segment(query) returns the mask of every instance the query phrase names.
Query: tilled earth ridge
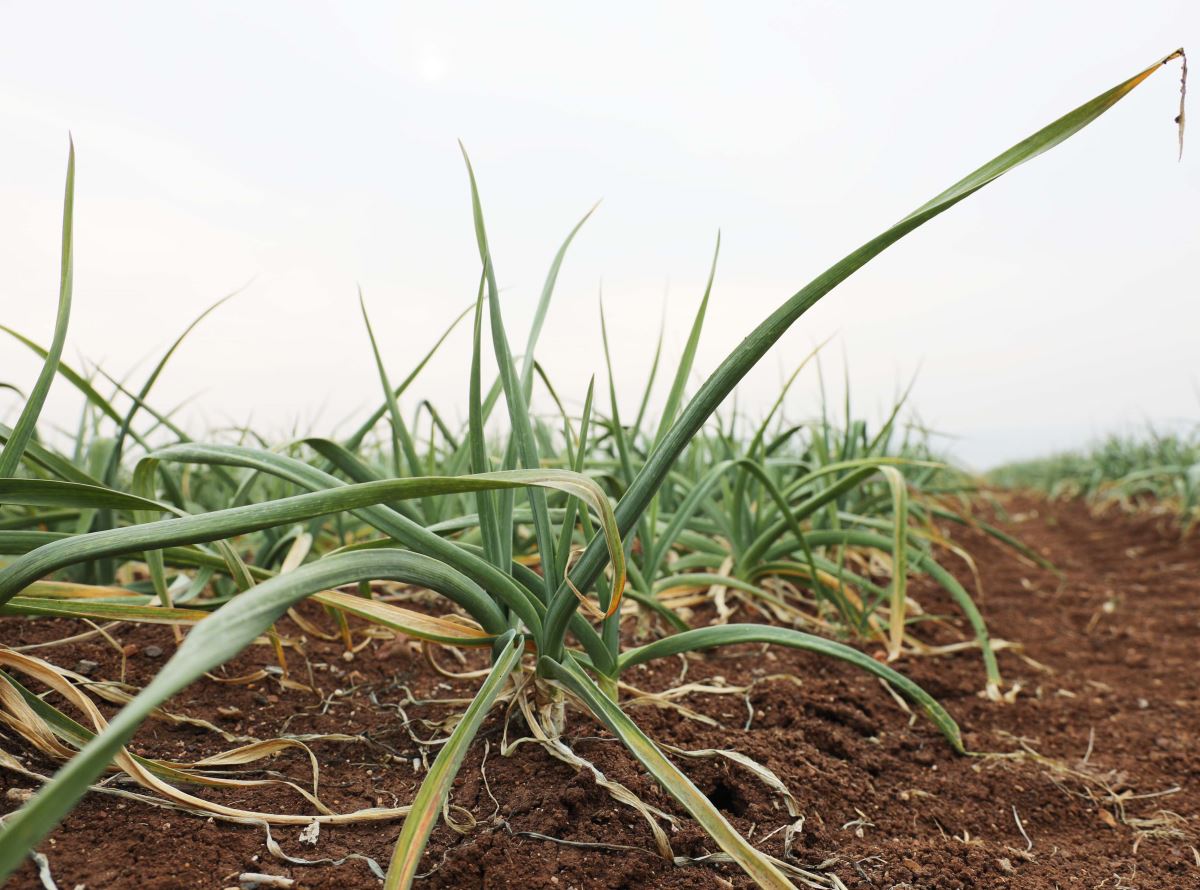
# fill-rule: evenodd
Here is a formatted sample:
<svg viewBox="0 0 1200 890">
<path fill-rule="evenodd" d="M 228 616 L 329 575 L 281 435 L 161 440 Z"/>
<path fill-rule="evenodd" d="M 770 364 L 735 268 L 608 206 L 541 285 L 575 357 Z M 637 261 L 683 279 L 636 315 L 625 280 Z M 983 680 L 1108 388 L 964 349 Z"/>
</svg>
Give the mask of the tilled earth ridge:
<svg viewBox="0 0 1200 890">
<path fill-rule="evenodd" d="M 750 688 L 744 694 L 689 694 L 677 702 L 720 725 L 710 725 L 652 703 L 632 705 L 629 711 L 651 737 L 683 749 L 732 748 L 771 768 L 787 784 L 805 821 L 790 843 L 791 862 L 836 873 L 848 888 L 1200 888 L 1200 674 L 1200 539 L 1185 541 L 1160 518 L 1092 514 L 1085 505 L 1018 497 L 1005 499 L 1010 518 L 1003 526 L 1055 562 L 1065 577 L 1032 566 L 969 527 L 945 530 L 973 555 L 984 587 L 977 597 L 995 638 L 1022 643 L 999 654 L 1006 683 L 1021 686 L 1011 704 L 982 698 L 983 675 L 977 650 L 904 660 L 897 666 L 941 700 L 960 723 L 971 751 L 1035 751 L 1046 759 L 955 756 L 927 720 L 913 722 L 878 681 L 845 665 L 796 651 L 747 645 L 687 658 L 685 681 Z M 752 886 L 733 865 L 674 866 L 658 856 L 649 826 L 580 771 L 528 743 L 501 757 L 504 716 L 499 710 L 488 718 L 454 785 L 452 814 L 460 830 L 439 824 L 424 859 L 426 888 L 741 888 Z M 308 637 L 304 654 L 321 695 L 282 688 L 272 678 L 248 686 L 199 681 L 170 702 L 168 711 L 211 721 L 231 733 L 268 739 L 279 734 L 338 733 L 362 737 L 356 742 L 315 741 L 322 799 L 336 811 L 407 804 L 421 779 L 417 739 L 434 739 L 461 704 L 422 701 L 470 698 L 477 683 L 435 673 L 415 646 L 379 641 L 344 661 L 340 644 Z M 41 847 L 58 887 L 103 890 L 231 887 L 245 871 L 290 877 L 298 888 L 378 888 L 380 883 L 363 859 L 302 867 L 271 856 L 261 827 L 228 824 L 109 795 L 91 794 Z M 790 818 L 779 794 L 728 760 L 676 758 L 681 767 L 743 832 L 780 857 Z M 398 823 L 322 826 L 316 845 L 301 844 L 297 827 L 275 827 L 272 835 L 288 856 L 313 860 L 360 854 L 386 868 Z M 576 753 L 654 806 L 683 815 L 606 732 L 579 712 L 570 712 L 567 740 Z M 191 760 L 232 746 L 210 730 L 153 721 L 140 730 L 132 750 L 162 759 Z M 145 683 L 172 650 L 169 628 L 118 627 L 128 682 Z M 119 678 L 123 659 L 109 642 L 96 639 L 31 652 L 67 669 L 95 661 L 95 678 Z M 242 808 L 279 812 L 312 812 L 293 790 L 270 787 L 196 793 Z M 81 622 L 0 618 L 0 643 L 16 647 L 86 631 Z M 919 631 L 929 642 L 952 643 L 967 636 L 949 601 L 920 583 L 914 593 L 928 612 L 951 617 L 947 625 L 922 624 Z M 683 661 L 676 659 L 631 670 L 628 681 L 653 692 L 679 685 Z M 685 816 L 669 836 L 675 855 L 697 858 L 717 849 Z M 42 774 L 54 766 L 0 726 L 0 747 Z M 0 770 L 0 809 L 12 811 L 33 782 Z M 225 671 L 234 677 L 274 663 L 268 646 L 243 652 Z M 309 775 L 307 758 L 296 752 L 277 756 L 268 767 L 303 784 Z M 31 863 L 10 879 L 11 888 L 43 887 Z M 947 554 L 944 561 L 975 591 L 970 568 Z M 440 662 L 457 670 L 484 665 L 476 652 L 462 666 L 442 652 Z M 297 680 L 309 676 L 299 654 L 289 654 Z M 518 713 L 508 723 L 509 741 L 525 732 Z M 304 631 L 289 624 L 280 630 L 299 638 Z M 742 608 L 733 620 L 754 618 Z"/>
</svg>

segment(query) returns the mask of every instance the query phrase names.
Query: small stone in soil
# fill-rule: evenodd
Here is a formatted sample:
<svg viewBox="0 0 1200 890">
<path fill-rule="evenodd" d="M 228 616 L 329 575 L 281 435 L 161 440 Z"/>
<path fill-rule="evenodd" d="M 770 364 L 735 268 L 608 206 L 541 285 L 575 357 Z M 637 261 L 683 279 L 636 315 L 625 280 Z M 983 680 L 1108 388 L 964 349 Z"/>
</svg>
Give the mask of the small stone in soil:
<svg viewBox="0 0 1200 890">
<path fill-rule="evenodd" d="M 246 890 L 258 890 L 258 888 L 290 888 L 296 884 L 293 880 L 285 877 L 266 874 L 246 872 L 239 875 L 239 885 Z"/>
<path fill-rule="evenodd" d="M 148 658 L 158 658 L 162 656 L 163 652 L 161 647 L 154 645 L 149 645 L 142 651 Z"/>
<path fill-rule="evenodd" d="M 93 661 L 84 659 L 79 661 L 75 667 L 75 672 L 85 676 L 89 676 L 99 667 L 98 663 Z"/>
</svg>

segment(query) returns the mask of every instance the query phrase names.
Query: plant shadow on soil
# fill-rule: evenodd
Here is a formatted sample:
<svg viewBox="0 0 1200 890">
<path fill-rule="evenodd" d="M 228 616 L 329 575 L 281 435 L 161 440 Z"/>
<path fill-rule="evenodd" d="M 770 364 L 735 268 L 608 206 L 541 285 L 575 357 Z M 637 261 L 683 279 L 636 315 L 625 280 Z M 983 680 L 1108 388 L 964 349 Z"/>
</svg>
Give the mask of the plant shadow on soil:
<svg viewBox="0 0 1200 890">
<path fill-rule="evenodd" d="M 1006 683 L 1022 686 L 1011 704 L 990 703 L 979 694 L 984 678 L 977 651 L 902 660 L 899 667 L 942 701 L 961 724 L 970 750 L 1010 752 L 1026 745 L 1065 769 L 1032 759 L 955 757 L 929 722 L 910 719 L 879 682 L 845 665 L 796 651 L 743 646 L 687 658 L 685 682 L 750 687 L 744 694 L 690 693 L 677 701 L 718 726 L 646 702 L 629 710 L 651 737 L 683 749 L 732 748 L 766 765 L 786 782 L 805 821 L 790 843 L 790 862 L 836 873 L 848 888 L 1171 888 L 1200 886 L 1200 673 L 1200 535 L 1185 541 L 1160 518 L 1093 514 L 1081 503 L 1052 503 L 1024 496 L 1004 498 L 1012 519 L 1004 527 L 1056 563 L 1066 579 L 1027 563 L 970 528 L 952 528 L 954 541 L 973 554 L 984 588 L 978 599 L 995 637 L 1024 645 L 999 654 Z M 502 757 L 503 712 L 490 714 L 454 785 L 451 814 L 462 830 L 439 824 L 423 860 L 427 888 L 741 888 L 752 886 L 734 865 L 673 866 L 658 856 L 650 829 L 635 811 L 616 802 L 591 776 L 526 743 Z M 231 734 L 270 738 L 282 733 L 344 733 L 363 737 L 359 742 L 314 741 L 323 801 L 337 812 L 407 803 L 420 783 L 418 739 L 436 739 L 461 704 L 402 704 L 409 700 L 469 698 L 479 681 L 442 677 L 414 646 L 378 640 L 346 662 L 340 644 L 309 638 L 304 650 L 322 696 L 280 688 L 275 680 L 232 686 L 204 679 L 173 699 L 167 710 L 212 721 Z M 228 824 L 94 792 L 40 847 L 60 888 L 229 888 L 246 870 L 291 877 L 297 888 L 377 888 L 381 884 L 361 859 L 315 866 L 290 865 L 268 853 L 263 828 Z M 782 857 L 789 816 L 780 796 L 736 763 L 710 758 L 677 761 L 737 827 L 768 852 Z M 387 866 L 398 823 L 322 826 L 316 846 L 301 845 L 294 825 L 272 829 L 286 855 L 306 859 L 337 859 L 356 852 Z M 567 738 L 575 752 L 655 807 L 683 815 L 604 730 L 572 711 Z M 191 760 L 232 746 L 211 731 L 154 721 L 142 727 L 131 748 L 162 759 Z M 142 685 L 162 662 L 146 653 L 172 647 L 168 628 L 121 626 L 114 634 L 129 650 L 127 680 Z M 111 644 L 96 638 L 30 652 L 72 670 L 81 659 L 98 663 L 94 677 L 117 678 L 122 660 Z M 197 792 L 222 803 L 272 812 L 311 812 L 294 791 L 271 787 Z M 0 641 L 11 647 L 46 641 L 88 629 L 78 621 L 0 619 Z M 684 661 L 675 659 L 630 670 L 627 681 L 649 692 L 679 685 Z M 685 816 L 669 837 L 676 855 L 699 858 L 717 849 Z M 31 784 L 28 778 L 0 771 L 0 809 L 12 811 Z M 54 767 L 3 729 L 0 746 L 43 775 Z M 969 637 L 954 619 L 920 626 L 925 641 L 949 644 Z M 256 645 L 226 667 L 230 677 L 273 663 L 270 648 Z M 304 784 L 308 760 L 297 751 L 276 756 L 268 768 Z M 928 612 L 953 615 L 950 602 L 918 582 L 913 591 Z M 13 890 L 43 887 L 31 862 L 10 879 Z M 476 652 L 461 666 L 441 652 L 439 661 L 458 670 L 484 665 Z M 525 731 L 518 713 L 508 726 L 509 741 Z"/>
</svg>

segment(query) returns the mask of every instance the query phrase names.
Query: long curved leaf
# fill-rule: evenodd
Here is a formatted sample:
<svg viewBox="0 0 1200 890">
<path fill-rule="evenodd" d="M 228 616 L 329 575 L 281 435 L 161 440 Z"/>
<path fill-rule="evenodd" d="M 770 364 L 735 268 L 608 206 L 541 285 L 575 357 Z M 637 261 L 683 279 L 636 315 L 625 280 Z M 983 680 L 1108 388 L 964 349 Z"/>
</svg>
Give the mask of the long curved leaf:
<svg viewBox="0 0 1200 890">
<path fill-rule="evenodd" d="M 625 651 L 620 657 L 619 666 L 622 671 L 635 665 L 684 652 L 742 643 L 766 643 L 810 651 L 847 662 L 882 678 L 922 708 L 957 752 L 965 753 L 959 727 L 943 706 L 914 682 L 886 665 L 852 647 L 821 637 L 787 628 L 750 624 L 736 624 L 701 628 L 675 634 L 649 644 Z"/>
<path fill-rule="evenodd" d="M 73 217 L 75 166 L 75 152 L 72 138 L 69 147 L 62 225 L 60 283 L 58 305 L 52 341 L 42 368 L 9 438 L 0 454 L 0 477 L 14 476 L 26 445 L 33 437 L 37 421 L 58 368 L 69 322 L 73 285 Z"/>
</svg>

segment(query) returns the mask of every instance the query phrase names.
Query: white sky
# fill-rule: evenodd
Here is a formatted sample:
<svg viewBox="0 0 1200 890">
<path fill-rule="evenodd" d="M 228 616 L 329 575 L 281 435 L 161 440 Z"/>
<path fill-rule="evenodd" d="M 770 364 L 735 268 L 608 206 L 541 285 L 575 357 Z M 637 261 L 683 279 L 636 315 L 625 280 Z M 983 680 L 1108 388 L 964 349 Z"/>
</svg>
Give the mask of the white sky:
<svg viewBox="0 0 1200 890">
<path fill-rule="evenodd" d="M 723 252 L 697 367 L 706 374 L 763 316 L 824 268 L 1003 148 L 1200 34 L 1200 2 L 604 4 L 0 3 L 0 320 L 44 344 L 52 331 L 67 130 L 78 149 L 75 307 L 65 356 L 99 361 L 114 375 L 148 366 L 203 307 L 252 278 L 251 287 L 204 322 L 169 365 L 151 400 L 162 409 L 192 399 L 182 416 L 192 428 L 247 420 L 282 435 L 294 424 L 321 431 L 378 403 L 380 391 L 355 298 L 361 283 L 396 381 L 473 296 L 479 270 L 458 137 L 469 147 L 480 181 L 511 338 L 520 343 L 553 251 L 594 200 L 605 199 L 569 253 L 539 352 L 562 394 L 578 402 L 591 373 L 603 374 L 596 303 L 601 282 L 617 357 L 617 385 L 631 411 L 650 361 L 665 293 L 672 358 L 682 346 L 720 227 Z M 948 212 L 877 259 L 803 317 L 741 388 L 738 404 L 751 410 L 770 402 L 782 372 L 830 334 L 826 368 L 837 379 L 846 352 L 857 406 L 875 416 L 919 367 L 914 403 L 927 423 L 957 436 L 956 453 L 977 466 L 1075 445 L 1123 423 L 1200 417 L 1198 148 L 1175 161 L 1178 67 L 1154 77 L 1083 134 Z M 464 416 L 469 333 L 465 326 L 415 387 L 454 416 Z M 30 386 L 39 364 L 21 345 L 0 340 L 0 380 Z M 50 420 L 73 425 L 79 403 L 60 379 L 46 411 Z M 787 404 L 793 418 L 816 410 L 816 376 L 808 371 Z M 0 416 L 15 417 L 16 397 L 0 390 Z"/>
</svg>

